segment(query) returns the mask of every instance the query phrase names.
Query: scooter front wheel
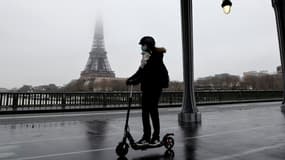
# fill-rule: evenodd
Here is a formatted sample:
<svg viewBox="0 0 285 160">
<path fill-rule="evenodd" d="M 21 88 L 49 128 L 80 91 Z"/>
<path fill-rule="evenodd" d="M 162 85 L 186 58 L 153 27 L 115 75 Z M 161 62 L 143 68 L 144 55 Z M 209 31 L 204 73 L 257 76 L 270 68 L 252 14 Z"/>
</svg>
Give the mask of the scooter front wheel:
<svg viewBox="0 0 285 160">
<path fill-rule="evenodd" d="M 116 152 L 118 156 L 123 157 L 128 153 L 128 151 L 129 145 L 127 143 L 121 142 L 117 145 L 116 150 Z"/>
</svg>

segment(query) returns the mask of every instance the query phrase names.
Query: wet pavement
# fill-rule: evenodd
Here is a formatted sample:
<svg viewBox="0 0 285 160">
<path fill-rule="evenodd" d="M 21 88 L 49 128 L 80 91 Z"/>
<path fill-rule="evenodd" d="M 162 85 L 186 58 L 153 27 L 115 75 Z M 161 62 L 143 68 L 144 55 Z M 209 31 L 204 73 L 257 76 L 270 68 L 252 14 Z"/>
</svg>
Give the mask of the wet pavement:
<svg viewBox="0 0 285 160">
<path fill-rule="evenodd" d="M 134 160 L 162 160 L 167 159 L 184 160 L 275 160 L 285 160 L 285 116 L 280 110 L 281 102 L 270 102 L 268 103 L 258 103 L 204 106 L 199 108 L 202 113 L 202 124 L 194 126 L 179 126 L 177 119 L 177 115 L 180 110 L 179 108 L 166 108 L 160 110 L 161 128 L 161 136 L 166 133 L 170 132 L 174 133 L 175 145 L 173 149 L 175 155 L 173 158 L 166 156 L 164 147 L 152 149 L 144 151 L 135 151 L 130 149 L 125 159 Z M 115 152 L 115 147 L 122 138 L 125 118 L 125 111 L 98 111 L 96 112 L 64 113 L 40 114 L 1 115 L 0 119 L 0 159 L 15 160 L 32 160 L 36 159 L 47 160 L 113 160 L 118 158 Z M 136 139 L 140 138 L 142 129 L 141 124 L 140 110 L 133 110 L 131 114 L 130 123 L 130 129 L 132 134 Z"/>
</svg>

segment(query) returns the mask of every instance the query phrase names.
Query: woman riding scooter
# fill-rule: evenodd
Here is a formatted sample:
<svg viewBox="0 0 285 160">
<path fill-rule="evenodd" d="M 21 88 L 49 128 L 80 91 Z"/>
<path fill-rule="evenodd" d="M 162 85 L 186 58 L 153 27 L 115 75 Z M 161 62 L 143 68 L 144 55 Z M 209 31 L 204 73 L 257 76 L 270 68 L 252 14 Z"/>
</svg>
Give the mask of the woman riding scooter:
<svg viewBox="0 0 285 160">
<path fill-rule="evenodd" d="M 135 143 L 139 146 L 142 145 L 156 145 L 160 143 L 160 124 L 158 108 L 158 104 L 162 90 L 163 88 L 167 88 L 169 83 L 169 79 L 168 72 L 163 62 L 163 57 L 166 50 L 163 48 L 159 48 L 155 47 L 155 42 L 154 38 L 149 36 L 145 36 L 138 42 L 141 46 L 142 52 L 142 58 L 141 63 L 139 68 L 134 75 L 127 79 L 126 84 L 129 85 L 135 85 L 140 84 L 142 93 L 142 114 L 143 130 L 143 134 L 142 138 Z M 152 138 L 151 133 L 150 116 L 152 121 L 153 131 Z"/>
</svg>

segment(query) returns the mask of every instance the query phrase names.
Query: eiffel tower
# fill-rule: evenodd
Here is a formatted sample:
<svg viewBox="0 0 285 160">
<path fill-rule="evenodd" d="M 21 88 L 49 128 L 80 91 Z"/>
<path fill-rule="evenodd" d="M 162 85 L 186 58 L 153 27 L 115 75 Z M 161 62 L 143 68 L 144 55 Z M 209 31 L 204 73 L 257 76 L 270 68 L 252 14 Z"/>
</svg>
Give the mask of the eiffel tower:
<svg viewBox="0 0 285 160">
<path fill-rule="evenodd" d="M 94 37 L 91 51 L 89 53 L 89 57 L 86 65 L 84 70 L 81 72 L 80 79 L 87 80 L 93 80 L 97 78 L 115 78 L 115 74 L 112 70 L 107 57 L 107 53 L 105 49 L 104 41 L 103 24 L 101 18 L 97 18 Z"/>
</svg>

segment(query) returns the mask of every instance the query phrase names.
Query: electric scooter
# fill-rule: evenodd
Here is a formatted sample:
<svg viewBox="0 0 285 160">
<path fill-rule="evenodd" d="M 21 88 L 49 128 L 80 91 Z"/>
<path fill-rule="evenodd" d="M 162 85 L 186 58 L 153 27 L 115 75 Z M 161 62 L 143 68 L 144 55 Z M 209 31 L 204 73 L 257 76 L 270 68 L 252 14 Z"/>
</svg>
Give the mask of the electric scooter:
<svg viewBox="0 0 285 160">
<path fill-rule="evenodd" d="M 132 101 L 133 84 L 130 87 L 130 93 L 128 101 L 128 107 L 127 112 L 123 138 L 121 142 L 119 142 L 116 148 L 116 152 L 118 156 L 123 157 L 128 153 L 129 145 L 130 143 L 131 148 L 135 150 L 144 150 L 152 148 L 158 148 L 163 146 L 168 150 L 164 153 L 170 156 L 174 156 L 174 153 L 172 149 L 174 145 L 174 137 L 173 139 L 174 134 L 172 133 L 167 133 L 160 142 L 159 144 L 153 145 L 149 144 L 141 145 L 137 145 L 134 140 L 130 132 L 129 125 L 128 126 L 130 112 Z M 128 145 L 127 141 L 128 139 L 129 143 Z"/>
</svg>

